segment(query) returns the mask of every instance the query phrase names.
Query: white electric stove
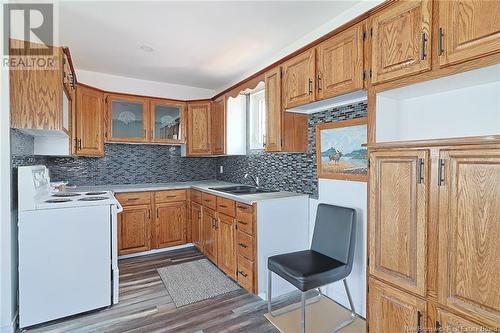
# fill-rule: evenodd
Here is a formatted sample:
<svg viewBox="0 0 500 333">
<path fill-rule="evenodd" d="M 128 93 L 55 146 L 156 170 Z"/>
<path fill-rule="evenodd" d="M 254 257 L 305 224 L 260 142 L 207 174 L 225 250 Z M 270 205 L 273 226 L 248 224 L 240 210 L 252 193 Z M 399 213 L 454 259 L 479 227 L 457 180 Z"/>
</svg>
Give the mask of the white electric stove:
<svg viewBox="0 0 500 333">
<path fill-rule="evenodd" d="M 18 167 L 19 285 L 19 319 L 21 328 L 96 309 L 109 306 L 118 302 L 118 285 L 119 281 L 117 245 L 117 214 L 123 210 L 111 192 L 55 192 L 51 190 L 49 172 L 45 165 Z"/>
</svg>

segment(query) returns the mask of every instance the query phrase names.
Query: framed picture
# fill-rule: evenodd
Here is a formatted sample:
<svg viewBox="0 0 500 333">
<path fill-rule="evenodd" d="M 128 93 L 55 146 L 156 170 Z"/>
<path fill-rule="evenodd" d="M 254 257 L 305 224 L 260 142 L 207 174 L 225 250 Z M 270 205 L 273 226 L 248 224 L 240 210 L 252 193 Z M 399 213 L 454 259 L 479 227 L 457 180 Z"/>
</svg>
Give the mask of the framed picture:
<svg viewBox="0 0 500 333">
<path fill-rule="evenodd" d="M 336 122 L 320 124 L 316 126 L 316 133 L 317 167 L 318 178 L 323 178 L 360 181 L 367 181 L 368 163 L 367 148 L 362 145 L 367 143 L 367 121 L 365 117 L 358 119 Z"/>
</svg>

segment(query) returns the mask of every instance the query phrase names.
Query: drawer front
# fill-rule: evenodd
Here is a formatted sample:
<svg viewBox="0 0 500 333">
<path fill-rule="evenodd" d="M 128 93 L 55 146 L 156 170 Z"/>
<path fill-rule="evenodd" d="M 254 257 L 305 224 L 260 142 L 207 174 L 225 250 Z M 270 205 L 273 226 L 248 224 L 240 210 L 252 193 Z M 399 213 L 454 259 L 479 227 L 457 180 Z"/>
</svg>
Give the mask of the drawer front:
<svg viewBox="0 0 500 333">
<path fill-rule="evenodd" d="M 207 207 L 211 209 L 216 210 L 216 197 L 217 196 L 206 193 L 202 193 L 202 202 L 203 206 Z"/>
<path fill-rule="evenodd" d="M 241 256 L 238 256 L 238 260 L 237 279 L 238 283 L 248 291 L 253 293 L 253 270 L 254 264 L 250 261 Z"/>
<path fill-rule="evenodd" d="M 130 192 L 126 193 L 116 193 L 115 196 L 122 206 L 138 205 L 149 204 L 151 203 L 151 192 Z"/>
<path fill-rule="evenodd" d="M 251 236 L 243 232 L 239 231 L 237 233 L 237 251 L 238 255 L 242 256 L 249 260 L 253 261 L 254 259 L 254 245 L 253 247 L 254 242 L 254 238 Z"/>
<path fill-rule="evenodd" d="M 195 190 L 191 190 L 191 200 L 199 204 L 202 204 L 202 193 L 199 191 Z"/>
<path fill-rule="evenodd" d="M 216 201 L 217 203 L 217 211 L 226 215 L 233 217 L 235 217 L 235 201 L 225 198 L 221 197 L 217 197 Z"/>
<path fill-rule="evenodd" d="M 155 192 L 155 202 L 160 203 L 166 202 L 170 202 L 185 201 L 186 199 L 186 190 L 182 189 L 183 190 L 173 190 L 161 191 Z"/>
<path fill-rule="evenodd" d="M 244 232 L 250 235 L 254 235 L 253 207 L 252 206 L 240 203 L 236 203 L 236 219 L 239 230 Z"/>
</svg>

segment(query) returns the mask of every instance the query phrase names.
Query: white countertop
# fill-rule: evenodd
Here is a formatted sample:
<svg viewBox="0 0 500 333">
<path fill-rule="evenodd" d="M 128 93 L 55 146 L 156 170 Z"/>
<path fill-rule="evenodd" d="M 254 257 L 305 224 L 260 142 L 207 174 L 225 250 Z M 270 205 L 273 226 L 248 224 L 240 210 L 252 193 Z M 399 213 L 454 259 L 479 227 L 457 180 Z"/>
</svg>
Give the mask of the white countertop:
<svg viewBox="0 0 500 333">
<path fill-rule="evenodd" d="M 268 193 L 262 193 L 242 195 L 236 195 L 209 189 L 213 187 L 230 186 L 242 185 L 233 183 L 214 180 L 208 180 L 206 181 L 194 181 L 186 182 L 164 183 L 129 184 L 115 185 L 83 186 L 68 190 L 81 192 L 92 191 L 100 191 L 107 190 L 115 192 L 113 193 L 128 192 L 133 192 L 156 191 L 178 189 L 194 189 L 248 204 L 252 204 L 259 201 L 268 200 L 281 199 L 291 197 L 304 196 L 308 197 L 308 194 L 303 194 L 283 191 Z"/>
</svg>

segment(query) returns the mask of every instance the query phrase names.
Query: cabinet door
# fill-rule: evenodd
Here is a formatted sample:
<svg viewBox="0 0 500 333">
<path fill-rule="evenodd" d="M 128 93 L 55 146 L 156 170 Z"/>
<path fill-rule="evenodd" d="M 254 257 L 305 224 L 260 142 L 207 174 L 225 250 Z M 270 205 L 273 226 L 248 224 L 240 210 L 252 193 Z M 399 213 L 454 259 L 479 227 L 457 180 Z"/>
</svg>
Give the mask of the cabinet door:
<svg viewBox="0 0 500 333">
<path fill-rule="evenodd" d="M 362 89 L 363 87 L 363 79 L 362 75 L 363 69 L 363 43 L 362 26 L 359 24 L 338 34 L 322 43 L 317 47 L 317 81 L 316 85 L 317 91 L 317 99 L 323 99 Z"/>
<path fill-rule="evenodd" d="M 500 51 L 500 1 L 496 0 L 479 1 L 465 0 L 456 0 L 452 1 L 438 1 L 439 21 L 439 33 L 438 48 L 439 62 L 440 66 L 457 63 Z"/>
<path fill-rule="evenodd" d="M 146 142 L 149 140 L 149 136 L 148 132 L 150 119 L 149 116 L 149 104 L 147 99 L 122 95 L 108 95 L 107 98 L 108 109 L 107 118 L 107 140 L 115 142 Z"/>
<path fill-rule="evenodd" d="M 481 318 L 482 321 L 494 326 L 500 323 L 500 256 L 500 244 L 498 237 L 500 229 L 500 149 L 483 150 L 443 151 L 439 154 L 444 167 L 443 176 L 439 190 L 439 264 L 438 299 L 441 304 L 457 311 Z"/>
<path fill-rule="evenodd" d="M 303 105 L 314 101 L 315 81 L 315 49 L 313 48 L 287 61 L 283 65 L 283 95 L 284 107 L 285 109 L 292 108 L 296 106 Z"/>
<path fill-rule="evenodd" d="M 388 8 L 375 15 L 372 20 L 372 83 L 377 83 L 430 70 L 431 66 L 430 55 L 431 36 L 430 32 L 431 14 L 431 0 L 416 0 L 414 1 L 398 1 Z"/>
<path fill-rule="evenodd" d="M 188 155 L 210 155 L 211 151 L 211 109 L 210 102 L 206 102 L 202 103 L 188 104 L 188 134 L 187 141 L 188 145 L 187 149 Z"/>
<path fill-rule="evenodd" d="M 281 89 L 281 69 L 279 66 L 265 73 L 265 95 L 266 111 L 267 115 L 266 120 L 266 127 L 265 150 L 268 152 L 276 152 L 281 151 L 282 135 L 282 118 Z"/>
<path fill-rule="evenodd" d="M 155 204 L 156 212 L 156 244 L 158 248 L 178 245 L 186 243 L 185 226 L 186 221 L 185 202 L 171 202 L 167 203 Z"/>
<path fill-rule="evenodd" d="M 437 320 L 435 324 L 436 329 L 439 329 L 440 332 L 487 332 L 495 332 L 496 331 L 480 325 L 467 320 L 461 317 L 455 315 L 443 309 L 438 308 L 437 313 Z"/>
<path fill-rule="evenodd" d="M 81 156 L 104 156 L 104 105 L 103 94 L 97 90 L 79 85 L 76 90 L 76 109 L 74 113 L 75 119 L 74 123 L 75 127 L 74 131 L 74 136 L 75 154 Z"/>
<path fill-rule="evenodd" d="M 212 136 L 211 140 L 212 144 L 211 149 L 212 154 L 217 155 L 221 155 L 225 153 L 226 129 L 226 100 L 224 96 L 220 97 L 220 98 L 213 102 L 211 118 L 211 132 Z"/>
<path fill-rule="evenodd" d="M 203 220 L 202 230 L 203 234 L 203 253 L 213 262 L 217 264 L 217 239 L 216 220 L 215 212 L 211 209 L 204 207 L 202 212 Z"/>
<path fill-rule="evenodd" d="M 152 142 L 165 143 L 185 143 L 185 105 L 182 103 L 178 103 L 166 100 L 152 100 L 150 103 L 151 121 L 150 138 Z"/>
<path fill-rule="evenodd" d="M 422 327 L 426 327 L 426 301 L 391 287 L 371 278 L 369 284 L 368 303 L 368 308 L 369 314 L 368 323 L 371 332 L 422 332 Z"/>
<path fill-rule="evenodd" d="M 136 206 L 124 206 L 122 213 L 118 214 L 118 243 L 119 255 L 123 255 L 150 250 L 151 224 L 151 210 L 149 205 L 138 205 Z"/>
<path fill-rule="evenodd" d="M 381 279 L 395 284 L 405 289 L 425 297 L 426 289 L 426 247 L 427 229 L 428 173 L 429 165 L 428 152 L 425 150 L 417 151 L 386 151 L 374 152 L 370 154 L 370 199 L 369 235 L 370 239 L 369 260 L 369 269 L 371 274 Z"/>
<path fill-rule="evenodd" d="M 217 225 L 218 239 L 218 246 L 217 259 L 218 267 L 228 275 L 234 279 L 236 279 L 236 259 L 235 236 L 235 223 L 233 218 L 229 216 L 219 213 L 219 217 Z"/>
<path fill-rule="evenodd" d="M 202 206 L 194 202 L 191 202 L 191 236 L 193 244 L 200 250 L 202 250 L 202 240 L 201 242 L 202 236 L 201 234 L 202 230 Z"/>
</svg>

